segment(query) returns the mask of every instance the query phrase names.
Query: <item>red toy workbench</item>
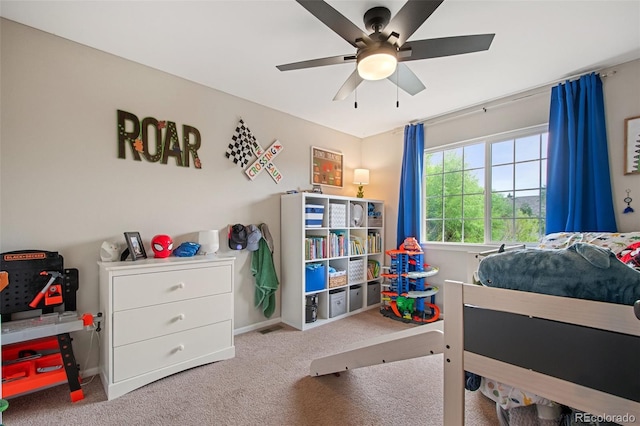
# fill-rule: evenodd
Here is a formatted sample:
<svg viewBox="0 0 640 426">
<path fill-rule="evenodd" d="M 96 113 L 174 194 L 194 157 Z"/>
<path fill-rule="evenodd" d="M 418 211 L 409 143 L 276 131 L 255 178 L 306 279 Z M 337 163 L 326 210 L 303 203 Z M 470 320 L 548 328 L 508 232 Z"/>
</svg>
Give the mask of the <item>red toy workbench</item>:
<svg viewBox="0 0 640 426">
<path fill-rule="evenodd" d="M 84 399 L 78 367 L 72 348 L 72 340 L 69 333 L 82 330 L 93 323 L 93 316 L 89 314 L 80 315 L 76 313 L 76 292 L 78 288 L 78 269 L 64 269 L 62 256 L 57 253 L 39 250 L 27 250 L 3 253 L 0 258 L 0 313 L 2 317 L 1 335 L 2 349 L 2 398 L 9 398 L 68 382 L 72 402 Z M 12 319 L 17 314 L 26 314 L 31 318 L 21 319 Z"/>
</svg>

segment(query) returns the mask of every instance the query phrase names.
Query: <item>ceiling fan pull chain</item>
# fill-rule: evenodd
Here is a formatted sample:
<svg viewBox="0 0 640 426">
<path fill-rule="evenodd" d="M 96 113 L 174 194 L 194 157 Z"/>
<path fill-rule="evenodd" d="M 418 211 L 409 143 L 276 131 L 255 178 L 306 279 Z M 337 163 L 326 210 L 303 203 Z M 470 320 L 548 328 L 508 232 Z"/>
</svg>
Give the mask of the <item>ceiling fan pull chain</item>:
<svg viewBox="0 0 640 426">
<path fill-rule="evenodd" d="M 396 69 L 396 108 L 399 108 L 399 88 L 398 84 L 399 78 L 399 70 Z"/>
<path fill-rule="evenodd" d="M 356 109 L 358 108 L 357 95 L 357 88 L 356 86 L 355 93 L 355 97 L 354 108 Z"/>
</svg>

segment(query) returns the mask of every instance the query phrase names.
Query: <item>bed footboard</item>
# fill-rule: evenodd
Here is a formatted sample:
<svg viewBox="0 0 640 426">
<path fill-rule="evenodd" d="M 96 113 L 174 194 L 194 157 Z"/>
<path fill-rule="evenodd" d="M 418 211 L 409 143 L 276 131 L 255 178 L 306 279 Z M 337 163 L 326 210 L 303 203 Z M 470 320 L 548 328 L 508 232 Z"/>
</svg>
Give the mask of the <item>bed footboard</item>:
<svg viewBox="0 0 640 426">
<path fill-rule="evenodd" d="M 563 404 L 622 424 L 640 421 L 640 364 L 637 360 L 640 353 L 640 322 L 635 317 L 632 306 L 621 305 L 479 286 L 446 280 L 444 291 L 445 332 L 444 367 L 444 424 L 464 424 L 464 372 L 469 371 L 537 394 Z"/>
</svg>

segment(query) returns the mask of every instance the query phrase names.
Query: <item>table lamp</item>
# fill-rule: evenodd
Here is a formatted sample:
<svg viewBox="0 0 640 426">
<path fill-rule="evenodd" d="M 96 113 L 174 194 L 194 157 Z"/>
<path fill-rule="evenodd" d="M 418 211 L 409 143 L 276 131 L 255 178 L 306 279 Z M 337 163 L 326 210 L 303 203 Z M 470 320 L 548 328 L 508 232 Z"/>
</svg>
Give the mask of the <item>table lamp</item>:
<svg viewBox="0 0 640 426">
<path fill-rule="evenodd" d="M 358 189 L 357 198 L 364 198 L 363 185 L 369 184 L 369 169 L 354 169 L 354 176 L 353 183 L 359 185 Z"/>
</svg>

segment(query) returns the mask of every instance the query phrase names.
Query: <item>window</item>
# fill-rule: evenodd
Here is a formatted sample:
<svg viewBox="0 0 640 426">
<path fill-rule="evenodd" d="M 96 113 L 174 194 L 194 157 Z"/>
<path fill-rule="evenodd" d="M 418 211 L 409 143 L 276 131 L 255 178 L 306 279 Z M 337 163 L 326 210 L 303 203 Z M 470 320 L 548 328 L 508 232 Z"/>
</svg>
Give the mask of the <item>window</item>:
<svg viewBox="0 0 640 426">
<path fill-rule="evenodd" d="M 425 151 L 425 187 L 426 241 L 472 243 L 537 242 L 544 233 L 546 205 L 545 207 L 547 140 L 546 125 L 537 127 L 489 138 L 453 145 L 446 149 L 431 149 Z"/>
</svg>

